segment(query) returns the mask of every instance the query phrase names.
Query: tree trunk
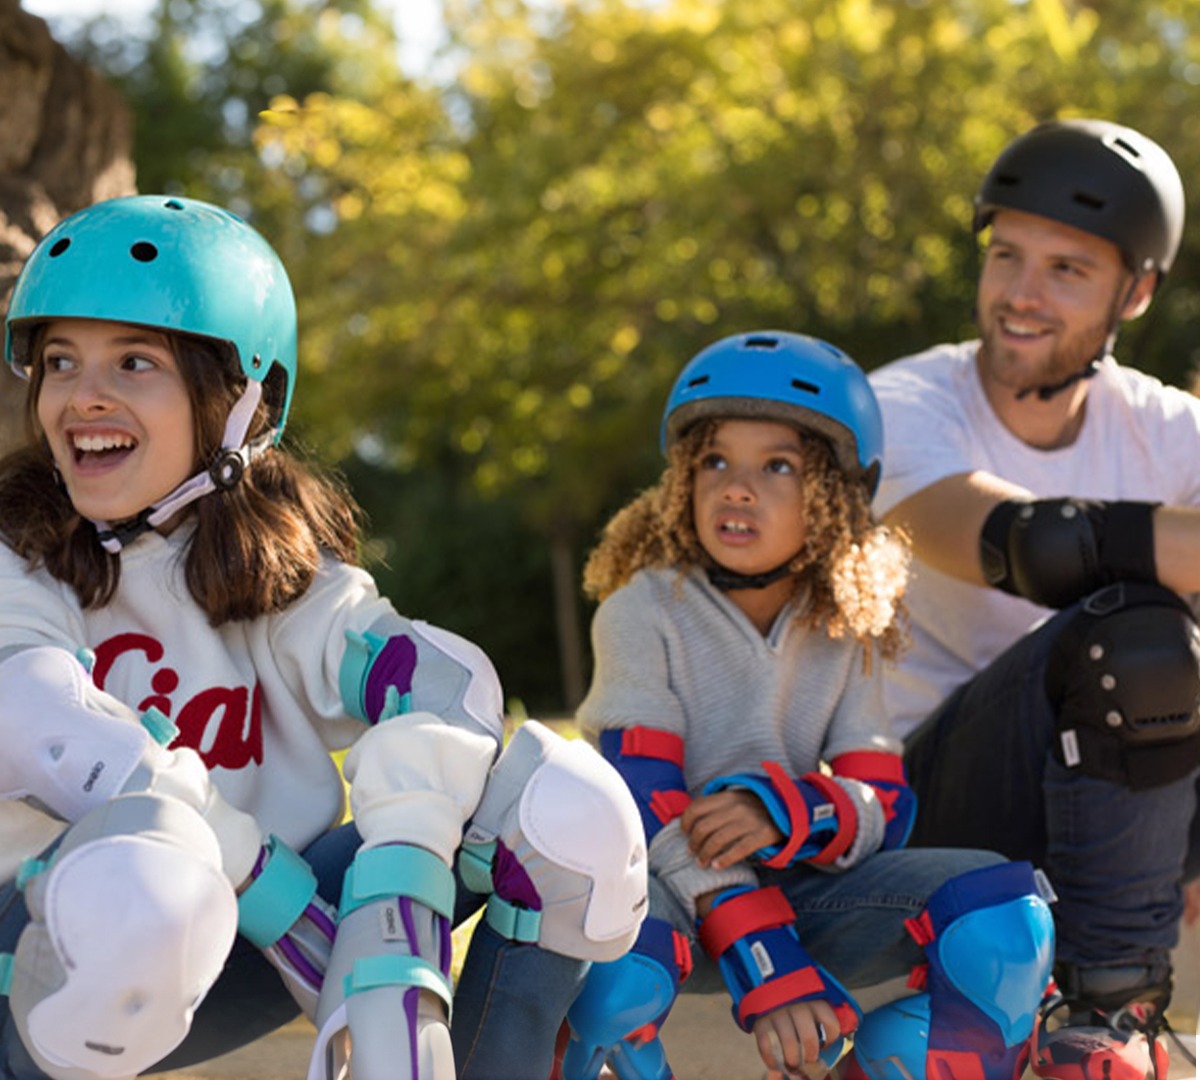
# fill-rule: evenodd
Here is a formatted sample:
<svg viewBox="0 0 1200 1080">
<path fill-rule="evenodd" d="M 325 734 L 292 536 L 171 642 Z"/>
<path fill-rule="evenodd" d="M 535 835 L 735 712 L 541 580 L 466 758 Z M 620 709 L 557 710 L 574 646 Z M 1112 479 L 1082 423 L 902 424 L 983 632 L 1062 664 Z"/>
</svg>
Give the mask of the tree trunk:
<svg viewBox="0 0 1200 1080">
<path fill-rule="evenodd" d="M 564 704 L 567 715 L 572 714 L 584 696 L 583 649 L 580 623 L 579 584 L 576 578 L 571 539 L 571 529 L 556 524 L 551 537 L 551 561 L 556 623 Z"/>
<path fill-rule="evenodd" d="M 6 311 L 15 277 L 38 240 L 61 218 L 96 201 L 136 192 L 132 157 L 133 117 L 120 96 L 91 70 L 71 57 L 51 36 L 45 21 L 22 10 L 16 0 L 0 0 L 0 314 Z M 14 447 L 20 441 L 24 396 L 22 385 L 6 371 L 0 371 L 0 454 Z"/>
</svg>

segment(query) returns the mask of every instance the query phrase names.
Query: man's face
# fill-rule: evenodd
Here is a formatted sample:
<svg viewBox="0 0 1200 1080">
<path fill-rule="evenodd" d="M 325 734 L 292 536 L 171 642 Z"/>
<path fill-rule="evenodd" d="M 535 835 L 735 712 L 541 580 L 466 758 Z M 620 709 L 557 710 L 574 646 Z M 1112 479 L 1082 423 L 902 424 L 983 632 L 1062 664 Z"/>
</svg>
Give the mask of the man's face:
<svg viewBox="0 0 1200 1080">
<path fill-rule="evenodd" d="M 995 214 L 977 291 L 977 319 L 982 340 L 981 369 L 985 379 L 1016 392 L 1057 383 L 1080 371 L 1102 351 L 1106 339 L 1126 311 L 1130 277 L 1116 246 L 1104 239 L 1044 217 L 1015 210 L 1002 210 Z"/>
</svg>

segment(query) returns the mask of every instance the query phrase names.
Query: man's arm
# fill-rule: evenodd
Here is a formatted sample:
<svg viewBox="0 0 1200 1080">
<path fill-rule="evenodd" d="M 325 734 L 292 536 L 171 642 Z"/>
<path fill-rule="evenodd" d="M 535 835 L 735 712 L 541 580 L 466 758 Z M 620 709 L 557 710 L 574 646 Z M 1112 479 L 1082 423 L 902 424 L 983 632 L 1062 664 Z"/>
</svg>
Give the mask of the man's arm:
<svg viewBox="0 0 1200 1080">
<path fill-rule="evenodd" d="M 886 524 L 904 529 L 911 539 L 915 556 L 938 571 L 975 585 L 986 586 L 980 558 L 980 539 L 984 523 L 994 508 L 1005 499 L 1030 499 L 1034 496 L 1026 489 L 983 471 L 952 475 L 936 482 L 906 498 L 885 515 Z"/>
<path fill-rule="evenodd" d="M 902 527 L 911 538 L 917 558 L 943 573 L 980 586 L 986 585 L 980 554 L 980 540 L 985 521 L 1000 502 L 1010 499 L 1027 500 L 1035 498 L 1028 490 L 981 470 L 949 476 L 908 497 L 884 516 L 889 525 Z M 1200 508 L 1160 505 L 1153 510 L 1153 551 L 1157 582 L 1182 595 L 1200 593 Z"/>
</svg>

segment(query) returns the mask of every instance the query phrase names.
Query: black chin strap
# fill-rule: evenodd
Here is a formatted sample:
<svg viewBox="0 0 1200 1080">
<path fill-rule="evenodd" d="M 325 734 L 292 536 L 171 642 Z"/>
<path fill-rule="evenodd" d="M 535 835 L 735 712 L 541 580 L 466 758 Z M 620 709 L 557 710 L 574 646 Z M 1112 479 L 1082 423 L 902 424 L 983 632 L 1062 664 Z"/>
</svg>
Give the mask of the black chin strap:
<svg viewBox="0 0 1200 1080">
<path fill-rule="evenodd" d="M 705 570 L 711 584 L 720 591 L 729 591 L 764 588 L 782 579 L 791 573 L 789 561 L 763 574 L 747 575 L 732 571 L 718 565 L 707 566 Z"/>
<path fill-rule="evenodd" d="M 1092 359 L 1085 368 L 1069 376 L 1058 383 L 1037 387 L 1027 387 L 1016 394 L 1016 400 L 1021 400 L 1032 393 L 1036 393 L 1039 400 L 1046 401 L 1062 391 L 1080 381 L 1091 378 L 1099 372 L 1098 359 Z"/>
</svg>

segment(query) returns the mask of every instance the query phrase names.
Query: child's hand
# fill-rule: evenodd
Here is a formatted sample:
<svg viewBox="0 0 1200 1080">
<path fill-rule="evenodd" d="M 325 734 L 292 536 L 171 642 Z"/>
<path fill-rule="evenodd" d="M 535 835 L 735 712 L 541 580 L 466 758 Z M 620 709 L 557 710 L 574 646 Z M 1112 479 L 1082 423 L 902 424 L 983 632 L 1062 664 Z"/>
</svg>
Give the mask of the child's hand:
<svg viewBox="0 0 1200 1080">
<path fill-rule="evenodd" d="M 780 843 L 784 838 L 760 800 L 748 791 L 731 789 L 696 798 L 690 803 L 680 819 L 682 830 L 689 840 L 689 846 L 700 866 L 724 869 L 746 858 L 758 849 Z"/>
<path fill-rule="evenodd" d="M 790 1004 L 760 1017 L 752 1028 L 761 1058 L 769 1070 L 780 1070 L 786 1077 L 800 1074 L 803 1067 L 817 1062 L 820 1051 L 840 1037 L 841 1029 L 832 1007 L 825 1000 L 812 1000 Z"/>
</svg>

